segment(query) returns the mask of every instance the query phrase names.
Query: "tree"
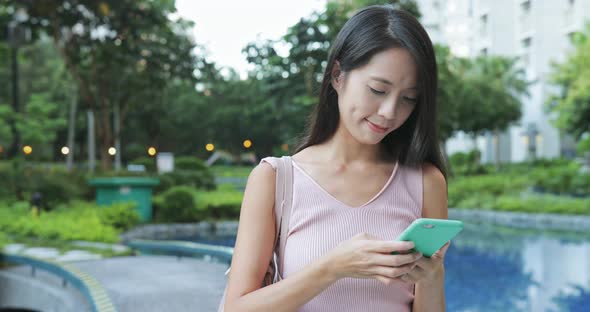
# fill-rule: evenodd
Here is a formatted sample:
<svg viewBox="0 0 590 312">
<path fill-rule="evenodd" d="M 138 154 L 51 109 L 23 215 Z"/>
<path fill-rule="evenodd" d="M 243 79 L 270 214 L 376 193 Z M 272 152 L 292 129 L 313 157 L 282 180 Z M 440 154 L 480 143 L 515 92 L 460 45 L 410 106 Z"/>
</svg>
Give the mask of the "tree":
<svg viewBox="0 0 590 312">
<path fill-rule="evenodd" d="M 6 106 L 0 106 L 0 120 L 4 125 L 7 119 L 12 119 L 16 121 L 16 126 L 21 134 L 22 138 L 24 144 L 32 146 L 34 151 L 33 156 L 36 159 L 48 158 L 51 153 L 50 145 L 55 139 L 57 131 L 65 127 L 66 123 L 65 119 L 58 112 L 59 104 L 48 101 L 49 95 L 44 93 L 32 94 L 28 103 L 23 112 L 14 112 Z M 10 135 L 6 127 L 0 127 L 0 137 L 3 139 Z"/>
<path fill-rule="evenodd" d="M 265 102 L 275 121 L 276 128 L 280 135 L 280 141 L 286 142 L 302 132 L 307 116 L 317 101 L 319 88 L 328 57 L 330 46 L 335 39 L 338 32 L 355 11 L 370 4 L 383 4 L 388 3 L 408 11 L 417 17 L 421 17 L 415 1 L 378 1 L 354 0 L 352 1 L 328 1 L 325 11 L 312 13 L 288 29 L 287 33 L 278 40 L 268 40 L 260 42 L 252 42 L 243 49 L 249 63 L 254 65 L 254 69 L 250 74 L 250 79 L 256 79 L 264 82 L 263 89 L 269 100 Z M 280 47 L 289 47 L 288 55 L 279 55 Z"/>
<path fill-rule="evenodd" d="M 460 78 L 461 88 L 458 89 L 456 96 L 456 116 L 458 124 L 457 130 L 471 134 L 473 138 L 487 131 L 493 132 L 497 140 L 500 133 L 519 120 L 522 114 L 520 98 L 527 95 L 529 82 L 524 78 L 524 70 L 517 66 L 517 59 L 500 56 L 481 56 L 472 60 L 459 58 L 454 62 L 453 69 Z M 499 165 L 499 145 L 496 147 L 496 164 Z"/>
<path fill-rule="evenodd" d="M 547 109 L 558 114 L 554 123 L 557 127 L 573 135 L 576 139 L 580 140 L 579 147 L 580 152 L 590 151 L 590 64 L 588 61 L 590 58 L 590 23 L 588 23 L 584 32 L 575 33 L 572 37 L 573 50 L 562 64 L 554 64 L 551 76 L 551 81 L 560 88 L 560 92 L 550 97 L 546 105 Z"/>
<path fill-rule="evenodd" d="M 107 152 L 108 147 L 112 146 L 119 133 L 113 133 L 113 113 L 117 117 L 114 129 L 121 129 L 124 124 L 127 113 L 162 92 L 168 82 L 177 79 L 196 81 L 192 71 L 205 61 L 198 62 L 192 51 L 195 45 L 189 37 L 187 32 L 193 24 L 181 19 L 170 20 L 168 16 L 175 11 L 174 1 L 165 0 L 151 1 L 119 1 L 62 0 L 58 1 L 30 1 L 5 4 L 6 6 L 25 7 L 29 17 L 25 24 L 32 29 L 35 38 L 44 33 L 50 36 L 57 46 L 69 72 L 76 83 L 81 102 L 85 108 L 97 114 L 96 130 L 100 146 L 101 164 L 103 168 L 110 168 L 110 156 Z"/>
</svg>

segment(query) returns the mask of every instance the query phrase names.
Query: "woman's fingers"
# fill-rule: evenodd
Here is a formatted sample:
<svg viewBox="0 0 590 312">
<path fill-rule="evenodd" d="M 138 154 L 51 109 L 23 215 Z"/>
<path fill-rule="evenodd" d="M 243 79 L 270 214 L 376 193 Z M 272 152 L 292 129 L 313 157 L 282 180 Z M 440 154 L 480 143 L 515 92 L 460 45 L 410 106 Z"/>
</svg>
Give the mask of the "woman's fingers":
<svg viewBox="0 0 590 312">
<path fill-rule="evenodd" d="M 409 241 L 372 241 L 368 244 L 371 251 L 382 253 L 390 253 L 394 251 L 406 251 L 410 250 L 414 247 L 414 243 Z"/>
<path fill-rule="evenodd" d="M 434 254 L 431 258 L 440 259 L 444 258 L 445 255 L 451 243 L 451 241 L 448 241 L 445 245 Z"/>
<path fill-rule="evenodd" d="M 408 264 L 401 266 L 397 267 L 385 266 L 378 266 L 374 267 L 372 271 L 374 275 L 382 276 L 384 277 L 391 278 L 395 278 L 400 276 L 409 272 L 414 268 L 414 264 Z"/>
<path fill-rule="evenodd" d="M 422 257 L 422 253 L 414 253 L 400 255 L 378 254 L 374 254 L 374 264 L 385 266 L 401 266 L 406 264 L 413 263 L 420 259 Z"/>
</svg>

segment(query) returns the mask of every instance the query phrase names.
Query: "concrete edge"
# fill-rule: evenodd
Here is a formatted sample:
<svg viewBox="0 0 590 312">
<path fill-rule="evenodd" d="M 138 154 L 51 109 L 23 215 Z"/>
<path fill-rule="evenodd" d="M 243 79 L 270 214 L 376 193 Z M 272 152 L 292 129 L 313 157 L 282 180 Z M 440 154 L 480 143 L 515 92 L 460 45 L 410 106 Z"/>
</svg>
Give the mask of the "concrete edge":
<svg viewBox="0 0 590 312">
<path fill-rule="evenodd" d="M 93 276 L 80 270 L 72 265 L 51 260 L 38 258 L 19 254 L 0 252 L 0 262 L 5 262 L 19 264 L 29 265 L 35 268 L 38 268 L 58 276 L 76 287 L 81 292 L 91 305 L 93 311 L 100 312 L 115 312 L 117 311 L 106 291 L 102 286 Z"/>
</svg>

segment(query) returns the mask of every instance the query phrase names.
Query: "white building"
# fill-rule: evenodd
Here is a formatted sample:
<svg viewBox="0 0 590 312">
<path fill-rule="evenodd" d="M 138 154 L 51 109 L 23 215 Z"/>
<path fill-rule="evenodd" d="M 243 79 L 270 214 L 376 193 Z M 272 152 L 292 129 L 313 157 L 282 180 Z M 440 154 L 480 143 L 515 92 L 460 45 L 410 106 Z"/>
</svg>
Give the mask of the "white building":
<svg viewBox="0 0 590 312">
<path fill-rule="evenodd" d="M 499 140 L 490 134 L 477 138 L 477 146 L 482 153 L 482 162 L 494 162 L 496 155 L 496 147 L 500 148 L 500 161 L 522 161 L 529 157 L 529 152 L 540 158 L 553 158 L 563 156 L 573 156 L 575 144 L 571 138 L 561 133 L 551 123 L 552 116 L 545 112 L 544 108 L 549 95 L 557 90 L 548 82 L 553 62 L 562 62 L 571 48 L 569 37 L 576 31 L 583 30 L 585 22 L 590 22 L 590 1 L 578 0 L 450 0 L 446 1 L 430 0 L 417 0 L 422 14 L 422 21 L 434 42 L 446 44 L 450 47 L 452 53 L 459 56 L 496 55 L 519 57 L 526 70 L 527 79 L 534 82 L 529 89 L 530 96 L 522 99 L 522 118 L 518 125 L 512 127 L 500 135 Z M 460 133 L 447 142 L 447 150 L 449 154 L 460 151 L 466 151 L 473 148 L 472 140 L 467 135 Z"/>
</svg>

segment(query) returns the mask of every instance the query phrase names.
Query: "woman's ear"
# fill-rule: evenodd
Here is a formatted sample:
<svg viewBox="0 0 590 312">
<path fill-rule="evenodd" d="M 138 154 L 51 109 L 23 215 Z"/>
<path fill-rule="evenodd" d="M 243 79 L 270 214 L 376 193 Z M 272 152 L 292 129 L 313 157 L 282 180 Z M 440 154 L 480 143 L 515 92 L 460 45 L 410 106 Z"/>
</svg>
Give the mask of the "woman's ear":
<svg viewBox="0 0 590 312">
<path fill-rule="evenodd" d="M 336 60 L 332 69 L 331 74 L 331 82 L 332 86 L 338 93 L 341 88 L 343 83 L 343 81 L 342 83 L 343 77 L 343 73 L 341 69 L 339 61 Z"/>
</svg>

